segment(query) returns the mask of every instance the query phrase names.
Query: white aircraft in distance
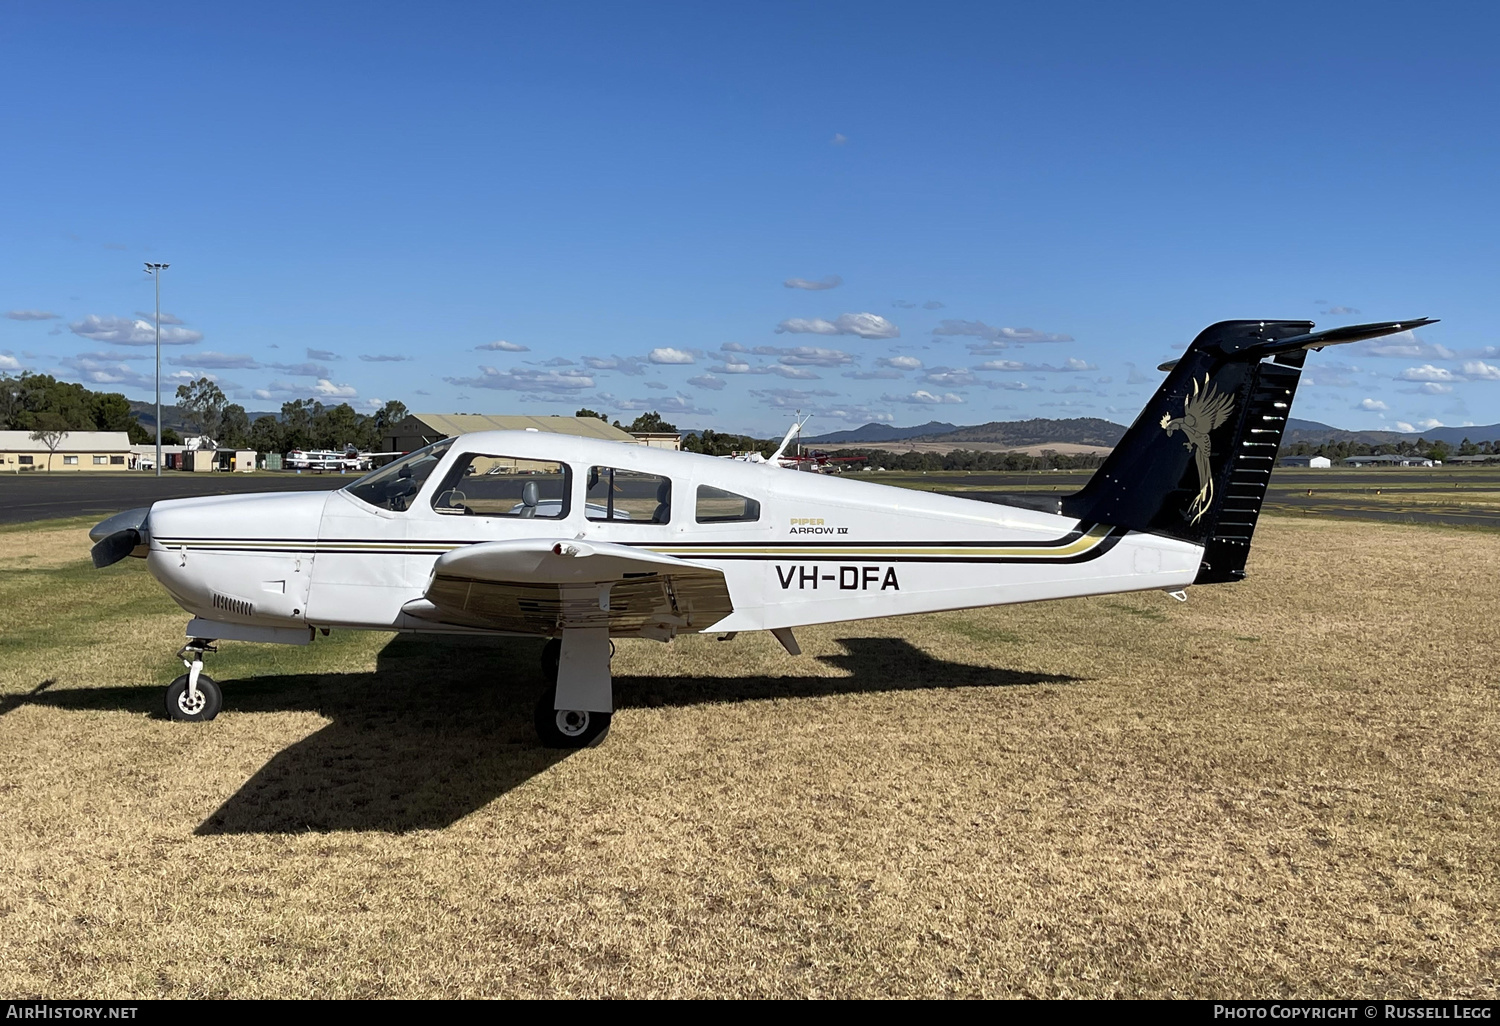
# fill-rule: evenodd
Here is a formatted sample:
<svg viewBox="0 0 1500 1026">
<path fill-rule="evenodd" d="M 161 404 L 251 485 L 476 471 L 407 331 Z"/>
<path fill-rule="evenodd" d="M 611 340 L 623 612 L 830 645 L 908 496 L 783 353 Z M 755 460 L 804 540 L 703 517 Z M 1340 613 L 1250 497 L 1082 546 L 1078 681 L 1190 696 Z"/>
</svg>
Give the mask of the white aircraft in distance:
<svg viewBox="0 0 1500 1026">
<path fill-rule="evenodd" d="M 166 690 L 166 712 L 177 720 L 211 720 L 221 708 L 222 690 L 202 672 L 202 658 L 216 640 L 303 644 L 332 629 L 542 636 L 549 683 L 537 706 L 536 725 L 545 745 L 579 748 L 602 740 L 613 713 L 611 637 L 670 639 L 683 632 L 770 631 L 792 655 L 799 652 L 792 630 L 804 625 L 1159 588 L 1180 599 L 1189 585 L 1239 581 L 1307 350 L 1382 336 L 1433 323 L 1424 319 L 1313 331 L 1306 321 L 1227 321 L 1199 334 L 1102 466 L 1075 495 L 1018 498 L 1007 506 L 821 475 L 781 473 L 778 467 L 547 433 L 486 431 L 438 441 L 336 490 L 167 500 L 116 515 L 94 527 L 93 561 L 101 568 L 135 554 L 191 617 L 181 655 L 188 670 Z"/>
<path fill-rule="evenodd" d="M 299 470 L 306 469 L 326 471 L 370 471 L 375 457 L 405 455 L 399 452 L 363 452 L 351 447 L 344 450 L 308 450 L 294 449 L 286 454 L 285 468 Z"/>
</svg>

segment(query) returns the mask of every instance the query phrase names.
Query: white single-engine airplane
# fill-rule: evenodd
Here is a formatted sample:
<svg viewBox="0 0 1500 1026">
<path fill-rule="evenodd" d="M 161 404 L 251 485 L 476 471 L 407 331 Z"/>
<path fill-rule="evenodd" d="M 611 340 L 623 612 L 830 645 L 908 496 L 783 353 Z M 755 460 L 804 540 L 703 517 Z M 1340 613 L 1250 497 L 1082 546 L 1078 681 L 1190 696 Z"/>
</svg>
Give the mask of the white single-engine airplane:
<svg viewBox="0 0 1500 1026">
<path fill-rule="evenodd" d="M 538 703 L 536 722 L 543 744 L 577 748 L 602 741 L 612 716 L 611 637 L 669 639 L 682 632 L 769 630 L 795 656 L 793 628 L 812 624 L 1150 589 L 1181 595 L 1188 585 L 1239 581 L 1307 350 L 1387 335 L 1434 322 L 1424 319 L 1317 331 L 1306 321 L 1228 321 L 1200 333 L 1094 477 L 1076 494 L 1002 505 L 818 475 L 783 473 L 775 460 L 757 464 L 546 433 L 494 431 L 450 438 L 418 450 L 338 490 L 166 500 L 112 517 L 93 528 L 95 566 L 136 555 L 191 616 L 181 656 L 189 670 L 166 690 L 166 712 L 176 720 L 211 720 L 221 708 L 222 691 L 201 669 L 215 640 L 304 644 L 331 629 L 538 636 L 553 639 L 543 651 L 551 682 Z"/>
</svg>

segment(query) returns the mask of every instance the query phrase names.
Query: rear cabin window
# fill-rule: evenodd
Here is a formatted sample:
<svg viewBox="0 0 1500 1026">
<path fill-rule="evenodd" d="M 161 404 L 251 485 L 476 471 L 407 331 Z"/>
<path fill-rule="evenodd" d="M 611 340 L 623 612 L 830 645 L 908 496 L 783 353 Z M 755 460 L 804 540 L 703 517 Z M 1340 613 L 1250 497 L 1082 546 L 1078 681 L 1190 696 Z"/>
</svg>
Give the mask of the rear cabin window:
<svg viewBox="0 0 1500 1026">
<path fill-rule="evenodd" d="M 757 522 L 760 517 L 760 504 L 757 500 L 706 485 L 699 485 L 696 495 L 696 522 L 701 523 Z"/>
<path fill-rule="evenodd" d="M 671 505 L 671 483 L 669 478 L 609 467 L 595 466 L 589 469 L 586 496 L 586 517 L 594 521 L 628 521 L 644 523 L 665 524 L 670 521 Z"/>
<path fill-rule="evenodd" d="M 433 508 L 438 513 L 448 515 L 549 519 L 563 519 L 569 512 L 570 475 L 565 463 L 486 454 L 468 454 L 459 458 L 434 495 Z"/>
</svg>

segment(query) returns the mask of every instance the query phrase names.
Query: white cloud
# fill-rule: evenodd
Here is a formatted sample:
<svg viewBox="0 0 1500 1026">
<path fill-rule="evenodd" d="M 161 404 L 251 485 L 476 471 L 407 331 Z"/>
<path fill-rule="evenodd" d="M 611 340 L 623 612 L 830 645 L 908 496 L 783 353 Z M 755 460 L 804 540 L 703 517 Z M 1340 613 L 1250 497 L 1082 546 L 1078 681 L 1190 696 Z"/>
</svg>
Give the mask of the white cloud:
<svg viewBox="0 0 1500 1026">
<path fill-rule="evenodd" d="M 930 300 L 922 303 L 922 308 L 926 310 L 934 310 L 946 308 L 946 304 L 935 300 Z"/>
<path fill-rule="evenodd" d="M 966 401 L 960 396 L 950 392 L 939 394 L 920 389 L 905 396 L 882 395 L 882 401 L 896 402 L 917 405 L 962 404 Z"/>
<path fill-rule="evenodd" d="M 969 370 L 962 368 L 953 368 L 941 366 L 936 366 L 926 371 L 921 377 L 922 381 L 940 386 L 953 387 L 965 387 L 977 384 L 977 380 Z"/>
<path fill-rule="evenodd" d="M 881 357 L 876 359 L 875 365 L 879 367 L 886 367 L 903 371 L 920 369 L 923 365 L 921 360 L 915 357 L 901 355 L 903 356 Z"/>
<path fill-rule="evenodd" d="M 1082 359 L 1071 357 L 1065 360 L 1062 365 L 1037 364 L 1005 359 L 999 359 L 986 361 L 973 368 L 980 371 L 1028 372 L 1041 373 L 1065 373 L 1095 371 L 1098 367 Z"/>
<path fill-rule="evenodd" d="M 1346 306 L 1332 306 L 1326 312 L 1326 314 L 1337 316 L 1357 315 L 1361 312 L 1358 309 Z"/>
<path fill-rule="evenodd" d="M 1419 367 L 1410 367 L 1403 370 L 1398 376 L 1398 380 L 1415 381 L 1453 382 L 1463 380 L 1451 370 L 1430 364 L 1425 364 Z"/>
<path fill-rule="evenodd" d="M 315 395 L 322 397 L 347 398 L 356 398 L 358 394 L 356 387 L 346 384 L 335 384 L 326 378 L 318 378 L 312 390 Z"/>
<path fill-rule="evenodd" d="M 334 361 L 342 359 L 339 355 L 331 351 L 308 348 L 305 350 L 307 359 L 319 361 Z M 277 348 L 274 344 L 271 348 Z"/>
<path fill-rule="evenodd" d="M 210 369 L 257 369 L 260 365 L 252 356 L 239 354 L 228 354 L 211 351 L 202 351 L 178 357 L 169 358 L 168 363 L 177 366 Z"/>
<path fill-rule="evenodd" d="M 274 368 L 296 376 L 319 378 L 330 377 L 330 370 L 321 364 L 313 362 L 304 362 L 295 364 L 275 363 L 268 365 Z M 182 363 L 189 363 L 185 359 Z"/>
<path fill-rule="evenodd" d="M 780 363 L 791 366 L 815 366 L 829 368 L 855 363 L 855 355 L 840 350 L 815 347 L 790 347 L 758 346 L 751 351 L 757 355 L 778 357 Z"/>
<path fill-rule="evenodd" d="M 1357 344 L 1355 351 L 1366 356 L 1412 359 L 1451 359 L 1459 354 L 1441 345 L 1427 342 L 1417 337 L 1413 331 L 1407 330 L 1395 334 Z"/>
<path fill-rule="evenodd" d="M 1415 426 L 1405 421 L 1397 421 L 1393 423 L 1396 430 L 1403 433 L 1412 433 L 1416 431 Z"/>
<path fill-rule="evenodd" d="M 1500 366 L 1488 364 L 1483 361 L 1469 361 L 1462 365 L 1462 373 L 1470 380 L 1500 381 Z"/>
<path fill-rule="evenodd" d="M 848 137 L 841 133 L 835 133 L 830 140 L 830 145 L 841 146 L 845 145 L 848 141 Z"/>
<path fill-rule="evenodd" d="M 981 321 L 969 321 L 944 319 L 933 331 L 933 335 L 954 336 L 970 336 L 985 339 L 988 345 L 974 347 L 976 351 L 983 350 L 1003 349 L 1013 344 L 1067 342 L 1073 341 L 1072 335 L 1044 332 L 1028 327 L 993 327 Z"/>
<path fill-rule="evenodd" d="M 767 389 L 752 390 L 750 394 L 776 409 L 800 409 L 807 410 L 815 406 L 814 400 L 821 398 L 837 398 L 839 393 L 824 389 L 815 389 L 773 388 Z"/>
<path fill-rule="evenodd" d="M 843 372 L 840 376 L 854 380 L 895 380 L 904 378 L 904 372 L 896 369 L 879 369 L 870 371 L 864 371 L 852 370 Z"/>
<path fill-rule="evenodd" d="M 727 361 L 723 364 L 709 368 L 710 373 L 721 374 L 746 374 L 751 373 L 752 369 L 751 365 L 746 362 L 734 361 Z"/>
<path fill-rule="evenodd" d="M 596 386 L 591 376 L 576 372 L 543 371 L 530 368 L 520 368 L 502 371 L 494 367 L 480 366 L 480 376 L 467 378 L 445 377 L 445 381 L 454 386 L 570 395 Z"/>
<path fill-rule="evenodd" d="M 674 396 L 625 400 L 615 403 L 615 408 L 624 411 L 639 412 L 651 410 L 666 414 L 683 415 L 710 415 L 715 411 L 697 407 L 690 396 L 679 393 Z"/>
<path fill-rule="evenodd" d="M 662 381 L 644 381 L 644 387 L 655 390 L 667 390 L 671 387 Z"/>
<path fill-rule="evenodd" d="M 526 352 L 530 351 L 528 347 L 503 340 L 498 340 L 483 344 L 475 347 L 476 350 L 483 351 Z"/>
<path fill-rule="evenodd" d="M 17 359 L 13 356 L 4 354 L 0 354 L 0 370 L 7 371 L 13 371 L 22 369 L 21 365 Z"/>
<path fill-rule="evenodd" d="M 828 275 L 823 278 L 814 280 L 801 278 L 790 278 L 784 281 L 784 287 L 788 288 L 815 291 L 829 290 L 839 286 L 844 282 L 839 275 Z"/>
<path fill-rule="evenodd" d="M 621 357 L 616 355 L 609 357 L 593 357 L 587 356 L 582 358 L 583 364 L 593 370 L 610 371 L 615 371 L 628 376 L 638 376 L 645 373 L 646 361 L 639 357 Z"/>
<path fill-rule="evenodd" d="M 695 363 L 695 357 L 691 352 L 670 347 L 660 347 L 650 351 L 647 358 L 652 364 L 675 365 L 685 365 Z"/>
<path fill-rule="evenodd" d="M 94 358 L 103 354 L 86 354 L 78 357 L 65 358 L 60 361 L 62 365 L 71 369 L 87 384 L 112 385 L 127 385 L 140 388 L 154 387 L 154 378 L 144 374 L 120 361 L 101 360 Z"/>
<path fill-rule="evenodd" d="M 1440 395 L 1453 393 L 1454 385 L 1435 382 L 1424 382 L 1415 387 L 1397 390 L 1407 394 Z"/>
<path fill-rule="evenodd" d="M 744 346 L 738 343 L 732 342 L 727 342 L 722 344 L 720 348 L 722 352 L 741 353 L 746 353 L 750 351 Z"/>
<path fill-rule="evenodd" d="M 58 319 L 59 315 L 51 312 L 38 310 L 12 310 L 7 312 L 6 317 L 13 320 L 22 321 L 40 321 Z"/>
<path fill-rule="evenodd" d="M 715 391 L 719 391 L 725 388 L 726 382 L 721 378 L 714 376 L 711 372 L 688 379 L 688 383 L 699 388 Z"/>
<path fill-rule="evenodd" d="M 155 329 L 149 321 L 141 319 L 133 320 L 121 317 L 104 317 L 90 315 L 80 321 L 71 323 L 69 327 L 73 333 L 92 340 L 119 345 L 139 346 L 154 345 L 156 338 Z M 163 327 L 160 332 L 162 345 L 189 345 L 203 340 L 203 333 L 179 327 Z"/>
<path fill-rule="evenodd" d="M 1384 411 L 1390 409 L 1385 402 L 1371 398 L 1365 398 L 1358 403 L 1354 408 L 1360 410 L 1371 412 Z"/>
<path fill-rule="evenodd" d="M 1416 420 L 1416 427 L 1421 430 L 1429 430 L 1433 428 L 1445 426 L 1439 419 L 1432 418 Z"/>
<path fill-rule="evenodd" d="M 370 355 L 360 354 L 359 359 L 365 362 L 402 362 L 414 359 L 413 357 L 404 355 L 392 355 L 382 354 Z"/>
<path fill-rule="evenodd" d="M 805 319 L 797 318 L 784 320 L 774 329 L 778 333 L 808 333 L 830 335 L 853 335 L 868 339 L 893 338 L 900 336 L 899 328 L 882 316 L 866 313 L 844 313 L 831 322 L 822 318 Z"/>
<path fill-rule="evenodd" d="M 186 322 L 170 312 L 163 311 L 160 315 L 159 320 L 162 325 L 181 325 Z M 150 312 L 140 311 L 136 311 L 135 316 L 151 323 L 156 315 Z"/>
</svg>

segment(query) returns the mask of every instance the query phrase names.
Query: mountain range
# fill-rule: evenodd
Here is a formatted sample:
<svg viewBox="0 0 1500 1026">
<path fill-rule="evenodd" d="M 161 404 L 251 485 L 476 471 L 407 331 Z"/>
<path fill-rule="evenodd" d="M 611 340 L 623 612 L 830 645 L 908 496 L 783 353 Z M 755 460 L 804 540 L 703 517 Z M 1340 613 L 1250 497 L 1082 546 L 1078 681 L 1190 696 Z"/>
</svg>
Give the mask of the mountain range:
<svg viewBox="0 0 1500 1026">
<path fill-rule="evenodd" d="M 1035 419 L 964 426 L 935 422 L 904 428 L 871 422 L 859 428 L 805 438 L 802 444 L 826 446 L 853 446 L 897 441 L 950 442 L 958 449 L 963 443 L 982 442 L 1022 447 L 1057 443 L 1114 446 L 1127 428 L 1099 418 Z M 1391 442 L 1441 441 L 1456 446 L 1466 438 L 1475 443 L 1500 440 L 1500 424 L 1463 427 L 1437 427 L 1418 432 L 1405 433 L 1393 431 L 1340 429 L 1320 422 L 1290 418 L 1283 444 L 1305 442 L 1315 445 L 1339 441 L 1376 445 Z"/>
</svg>

